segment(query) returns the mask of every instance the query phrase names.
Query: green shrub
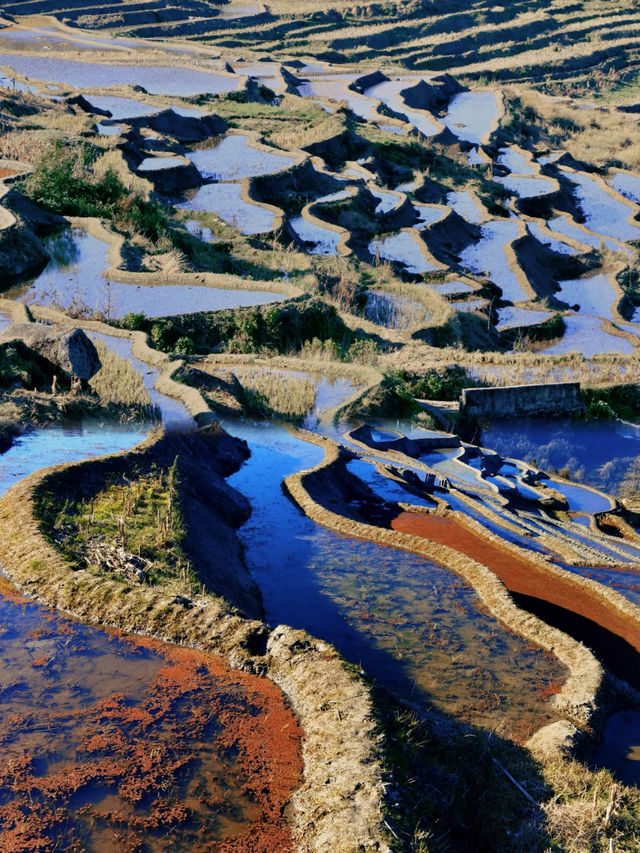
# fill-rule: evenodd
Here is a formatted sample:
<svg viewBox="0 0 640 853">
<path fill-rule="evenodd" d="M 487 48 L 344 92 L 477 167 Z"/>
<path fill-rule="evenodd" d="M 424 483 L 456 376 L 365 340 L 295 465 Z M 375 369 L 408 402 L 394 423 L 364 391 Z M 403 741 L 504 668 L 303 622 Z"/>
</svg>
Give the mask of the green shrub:
<svg viewBox="0 0 640 853">
<path fill-rule="evenodd" d="M 120 324 L 123 328 L 134 331 L 139 330 L 144 330 L 146 325 L 147 320 L 146 315 L 142 312 L 137 313 L 135 312 L 129 312 L 121 319 Z"/>
<path fill-rule="evenodd" d="M 178 354 L 191 355 L 195 353 L 195 345 L 192 339 L 187 336 L 181 336 L 176 342 L 173 348 L 173 352 Z"/>
<path fill-rule="evenodd" d="M 627 294 L 632 295 L 640 295 L 640 272 L 638 269 L 627 266 L 616 274 L 616 281 Z"/>
<path fill-rule="evenodd" d="M 629 384 L 617 385 L 606 388 L 584 388 L 582 392 L 585 405 L 585 419 L 592 420 L 613 420 L 617 418 L 636 421 L 640 418 L 640 386 L 631 383 Z"/>
<path fill-rule="evenodd" d="M 481 386 L 482 384 L 468 375 L 464 368 L 456 365 L 446 367 L 442 369 L 430 369 L 420 376 L 410 376 L 403 373 L 403 378 L 411 395 L 418 398 L 443 401 L 454 401 L 459 399 L 462 389 L 464 388 Z"/>
<path fill-rule="evenodd" d="M 590 420 L 611 421 L 616 420 L 617 416 L 616 413 L 609 403 L 601 399 L 593 399 L 587 406 L 585 412 L 585 419 Z"/>
<path fill-rule="evenodd" d="M 355 340 L 355 334 L 344 325 L 335 308 L 317 299 L 301 299 L 274 306 L 260 306 L 253 308 L 231 309 L 208 313 L 187 314 L 153 320 L 143 319 L 139 316 L 133 321 L 127 317 L 119 321 L 119 325 L 129 329 L 132 321 L 150 335 L 153 346 L 165 352 L 175 352 L 180 340 L 189 348 L 189 353 L 205 353 L 220 349 L 236 352 L 274 351 L 279 353 L 298 352 L 306 343 L 317 339 L 321 341 L 333 341 L 341 355 L 346 354 Z"/>
<path fill-rule="evenodd" d="M 98 179 L 91 169 L 99 151 L 86 143 L 69 146 L 57 140 L 36 165 L 34 171 L 24 184 L 25 194 L 48 209 L 65 216 L 104 217 L 112 221 L 117 229 L 129 234 L 139 234 L 156 244 L 167 232 L 168 224 L 167 214 L 161 204 L 147 201 L 129 191 L 114 172 L 108 171 Z"/>
</svg>

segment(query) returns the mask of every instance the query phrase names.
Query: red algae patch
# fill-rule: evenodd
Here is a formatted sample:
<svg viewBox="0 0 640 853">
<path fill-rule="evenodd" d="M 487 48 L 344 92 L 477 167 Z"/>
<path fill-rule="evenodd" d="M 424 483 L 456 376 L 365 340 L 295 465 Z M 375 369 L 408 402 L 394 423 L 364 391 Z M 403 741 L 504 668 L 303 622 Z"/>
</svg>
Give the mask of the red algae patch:
<svg viewBox="0 0 640 853">
<path fill-rule="evenodd" d="M 279 689 L 270 681 L 230 669 L 223 660 L 202 652 L 88 627 L 62 618 L 24 599 L 0 598 L 3 667 L 0 671 L 0 744 L 4 760 L 0 769 L 0 849 L 5 853 L 53 853 L 57 850 L 99 853 L 206 853 L 285 853 L 294 849 L 284 814 L 290 796 L 301 780 L 301 732 Z"/>
<path fill-rule="evenodd" d="M 418 536 L 449 547 L 487 566 L 498 576 L 510 591 L 541 599 L 587 618 L 623 639 L 640 652 L 640 626 L 633 619 L 613 610 L 596 592 L 571 582 L 570 576 L 565 580 L 550 572 L 546 572 L 542 566 L 484 539 L 481 535 L 469 529 L 454 518 L 406 512 L 402 512 L 391 523 L 392 529 Z"/>
</svg>

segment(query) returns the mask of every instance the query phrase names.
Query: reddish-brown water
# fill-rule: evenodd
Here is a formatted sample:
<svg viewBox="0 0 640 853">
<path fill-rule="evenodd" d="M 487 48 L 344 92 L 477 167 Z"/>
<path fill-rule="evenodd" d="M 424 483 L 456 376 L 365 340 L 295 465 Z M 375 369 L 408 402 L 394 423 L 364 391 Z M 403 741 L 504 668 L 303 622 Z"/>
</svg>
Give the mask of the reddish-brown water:
<svg viewBox="0 0 640 853">
<path fill-rule="evenodd" d="M 510 591 L 539 598 L 589 619 L 629 643 L 636 651 L 640 651 L 640 626 L 632 619 L 621 614 L 593 591 L 576 585 L 569 574 L 563 579 L 524 557 L 518 556 L 485 539 L 454 519 L 404 512 L 392 521 L 392 528 L 407 533 L 420 536 L 450 547 L 476 560 L 494 571 L 501 579 Z"/>
<path fill-rule="evenodd" d="M 0 600 L 1 665 L 0 674 L 0 849 L 5 853 L 52 853 L 63 850 L 75 853 L 170 853 L 216 851 L 223 853 L 278 853 L 292 849 L 292 840 L 282 813 L 301 776 L 300 730 L 280 691 L 269 681 L 232 670 L 220 659 L 201 652 L 85 626 L 60 617 L 17 595 L 5 583 Z"/>
</svg>

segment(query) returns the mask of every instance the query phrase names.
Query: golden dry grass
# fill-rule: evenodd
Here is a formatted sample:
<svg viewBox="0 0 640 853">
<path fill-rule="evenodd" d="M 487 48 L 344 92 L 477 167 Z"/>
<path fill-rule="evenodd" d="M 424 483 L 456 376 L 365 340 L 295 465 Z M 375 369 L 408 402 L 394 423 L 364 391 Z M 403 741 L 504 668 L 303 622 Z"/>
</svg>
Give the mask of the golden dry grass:
<svg viewBox="0 0 640 853">
<path fill-rule="evenodd" d="M 288 371 L 273 370 L 268 368 L 234 369 L 242 387 L 251 392 L 252 408 L 262 408 L 265 413 L 288 418 L 301 418 L 314 408 L 316 396 L 316 383 L 307 376 L 298 376 Z"/>
<path fill-rule="evenodd" d="M 149 393 L 145 387 L 141 376 L 133 367 L 131 362 L 108 349 L 104 342 L 97 340 L 95 344 L 102 366 L 89 383 L 91 387 L 100 397 L 105 404 L 112 403 L 144 408 L 152 405 Z"/>
<path fill-rule="evenodd" d="M 632 170 L 640 169 L 640 140 L 637 133 L 637 117 L 614 111 L 596 109 L 579 109 L 569 100 L 548 97 L 530 89 L 509 87 L 506 91 L 508 95 L 516 93 L 521 100 L 523 109 L 532 108 L 544 125 L 552 130 L 561 126 L 563 139 L 562 148 L 572 154 L 576 159 L 585 161 L 598 166 L 605 166 L 615 161 Z"/>
</svg>

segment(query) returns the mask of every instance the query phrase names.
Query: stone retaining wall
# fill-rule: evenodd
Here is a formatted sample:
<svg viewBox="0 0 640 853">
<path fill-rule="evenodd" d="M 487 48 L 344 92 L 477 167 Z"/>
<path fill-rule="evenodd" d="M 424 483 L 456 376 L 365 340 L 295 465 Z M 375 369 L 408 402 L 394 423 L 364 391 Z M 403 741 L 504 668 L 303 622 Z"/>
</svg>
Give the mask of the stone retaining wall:
<svg viewBox="0 0 640 853">
<path fill-rule="evenodd" d="M 462 390 L 461 399 L 461 413 L 469 418 L 505 418 L 517 416 L 535 417 L 539 416 L 572 414 L 584 411 L 584 403 L 581 397 L 579 382 L 509 386 L 493 388 L 467 388 Z"/>
</svg>

